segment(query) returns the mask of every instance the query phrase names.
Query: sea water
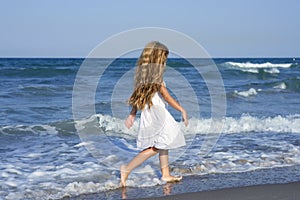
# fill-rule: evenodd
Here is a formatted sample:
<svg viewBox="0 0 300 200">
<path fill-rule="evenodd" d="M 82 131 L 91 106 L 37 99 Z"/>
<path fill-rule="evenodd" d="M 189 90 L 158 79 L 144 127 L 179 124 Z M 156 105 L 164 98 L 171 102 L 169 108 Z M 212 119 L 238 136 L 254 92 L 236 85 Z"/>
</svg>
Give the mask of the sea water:
<svg viewBox="0 0 300 200">
<path fill-rule="evenodd" d="M 95 96 L 95 114 L 81 119 L 74 119 L 72 113 L 72 96 L 77 73 L 85 59 L 68 59 L 0 58 L 0 67 L 0 199 L 56 199 L 100 192 L 118 188 L 120 180 L 117 166 L 129 161 L 138 151 L 135 140 L 138 127 L 138 117 L 132 129 L 128 130 L 124 125 L 124 118 L 112 111 L 112 105 L 120 103 L 112 97 L 115 86 L 123 75 L 134 67 L 136 59 L 119 59 L 115 60 L 105 59 L 96 60 L 95 63 L 108 69 L 99 81 Z M 211 98 L 206 83 L 185 59 L 169 58 L 167 68 L 176 70 L 190 83 L 199 103 L 192 102 L 190 106 L 199 107 L 200 113 L 190 113 L 189 125 L 185 130 L 185 136 L 188 146 L 170 152 L 172 174 L 185 175 L 227 174 L 279 167 L 296 166 L 300 164 L 300 68 L 299 59 L 287 58 L 230 58 L 214 60 L 224 83 L 226 98 L 226 116 L 220 120 L 223 124 L 221 133 L 217 134 L 217 141 L 205 155 L 201 155 L 201 148 L 207 138 L 215 137 L 216 133 L 209 132 L 212 123 L 211 112 Z M 158 158 L 154 157 L 135 170 L 128 180 L 126 185 L 134 187 L 146 187 L 164 184 L 160 177 Z M 180 122 L 180 114 L 168 106 L 176 120 Z M 166 83 L 169 89 L 177 79 L 167 78 Z M 78 128 L 87 133 L 88 137 L 82 137 Z M 203 61 L 200 59 L 195 61 L 204 66 Z M 180 94 L 170 93 L 180 99 Z"/>
</svg>

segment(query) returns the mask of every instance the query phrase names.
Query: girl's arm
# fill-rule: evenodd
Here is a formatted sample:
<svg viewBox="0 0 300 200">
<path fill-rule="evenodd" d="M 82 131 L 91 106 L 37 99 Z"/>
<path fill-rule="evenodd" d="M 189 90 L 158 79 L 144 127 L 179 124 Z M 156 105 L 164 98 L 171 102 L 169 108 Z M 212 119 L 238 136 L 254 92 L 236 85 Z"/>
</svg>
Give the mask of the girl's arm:
<svg viewBox="0 0 300 200">
<path fill-rule="evenodd" d="M 182 114 L 182 118 L 185 124 L 186 127 L 188 124 L 188 119 L 187 114 L 184 108 L 170 95 L 167 89 L 163 84 L 160 88 L 160 92 L 162 96 L 168 104 L 172 106 L 175 109 L 181 112 Z"/>
<path fill-rule="evenodd" d="M 134 115 L 135 116 L 137 112 L 137 108 L 135 106 L 133 107 L 132 108 L 132 109 L 130 113 L 130 115 Z"/>
<path fill-rule="evenodd" d="M 132 107 L 132 109 L 130 113 L 125 122 L 125 125 L 128 129 L 132 127 L 134 122 L 137 111 L 137 108 L 136 107 Z"/>
</svg>

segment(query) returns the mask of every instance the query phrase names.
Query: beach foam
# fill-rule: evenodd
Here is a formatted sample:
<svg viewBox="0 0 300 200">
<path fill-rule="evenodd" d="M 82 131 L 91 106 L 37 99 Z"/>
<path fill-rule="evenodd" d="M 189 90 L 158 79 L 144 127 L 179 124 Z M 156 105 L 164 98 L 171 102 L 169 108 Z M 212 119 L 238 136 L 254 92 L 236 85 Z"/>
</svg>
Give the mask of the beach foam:
<svg viewBox="0 0 300 200">
<path fill-rule="evenodd" d="M 3 190 L 0 194 L 1 199 L 56 199 L 111 190 L 119 187 L 119 171 L 110 168 L 108 164 L 117 162 L 118 165 L 131 159 L 133 155 L 128 153 L 125 159 L 123 151 L 116 151 L 108 147 L 122 143 L 128 149 L 135 148 L 134 132 L 137 128 L 137 121 L 132 131 L 123 132 L 123 120 L 106 115 L 97 114 L 89 119 L 85 119 L 78 122 L 85 130 L 89 130 L 88 126 L 98 125 L 101 131 L 106 127 L 107 136 L 115 139 L 118 143 L 101 144 L 101 132 L 94 135 L 99 143 L 98 150 L 104 158 L 100 161 L 94 158 L 84 147 L 89 144 L 80 140 L 76 134 L 65 135 L 65 131 L 57 131 L 55 127 L 51 127 L 39 125 L 27 127 L 19 126 L 2 129 L 6 142 L 1 145 L 1 152 L 6 155 L 1 162 L 0 185 Z M 238 118 L 228 117 L 224 120 L 223 135 L 219 140 L 213 151 L 205 158 L 199 156 L 202 142 L 209 134 L 211 119 L 190 119 L 190 125 L 186 131 L 186 141 L 193 144 L 177 160 L 170 162 L 173 175 L 188 175 L 219 173 L 227 173 L 249 171 L 257 169 L 300 164 L 300 148 L 297 142 L 298 133 L 300 133 L 300 115 L 268 117 L 260 118 L 245 114 Z M 160 172 L 157 156 L 147 162 L 135 171 L 129 178 L 127 184 L 133 187 L 146 187 L 164 184 L 160 179 Z M 29 134 L 24 131 L 15 135 L 18 129 L 22 130 L 33 131 Z M 43 139 L 36 137 L 41 134 Z M 18 140 L 13 139 L 18 135 Z M 51 123 L 56 125 L 61 123 Z"/>
</svg>

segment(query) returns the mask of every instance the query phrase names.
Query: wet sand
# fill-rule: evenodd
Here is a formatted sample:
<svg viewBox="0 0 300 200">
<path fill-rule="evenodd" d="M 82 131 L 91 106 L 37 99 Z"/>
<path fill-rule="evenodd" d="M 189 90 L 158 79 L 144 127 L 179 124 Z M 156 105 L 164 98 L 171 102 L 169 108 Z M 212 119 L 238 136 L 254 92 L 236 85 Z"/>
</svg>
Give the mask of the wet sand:
<svg viewBox="0 0 300 200">
<path fill-rule="evenodd" d="M 293 182 L 295 183 L 281 184 L 276 184 L 264 185 L 252 186 L 232 188 L 215 190 L 211 191 L 196 192 L 183 194 L 165 196 L 163 197 L 145 198 L 142 200 L 196 200 L 200 199 L 207 200 L 215 200 L 219 199 L 226 200 L 298 200 L 300 197 L 300 182 Z"/>
<path fill-rule="evenodd" d="M 88 199 L 91 200 L 99 200 L 103 199 L 107 200 L 124 199 L 186 199 L 202 199 L 206 200 L 215 199 L 235 200 L 236 199 L 243 200 L 262 199 L 266 200 L 270 199 L 291 200 L 298 200 L 300 196 L 300 165 L 295 166 L 272 168 L 239 173 L 215 174 L 184 176 L 183 180 L 177 183 L 168 183 L 163 185 L 159 185 L 151 187 L 134 187 L 120 188 L 94 194 L 83 194 L 77 197 L 65 198 L 63 199 L 82 200 Z"/>
</svg>

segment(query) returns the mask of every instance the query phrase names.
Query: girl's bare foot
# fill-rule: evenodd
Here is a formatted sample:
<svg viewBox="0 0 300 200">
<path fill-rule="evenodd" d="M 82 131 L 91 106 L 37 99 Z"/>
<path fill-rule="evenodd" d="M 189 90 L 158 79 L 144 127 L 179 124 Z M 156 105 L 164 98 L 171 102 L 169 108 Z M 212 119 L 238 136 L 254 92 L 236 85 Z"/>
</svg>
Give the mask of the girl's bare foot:
<svg viewBox="0 0 300 200">
<path fill-rule="evenodd" d="M 164 181 L 167 182 L 178 182 L 182 180 L 182 176 L 170 176 L 172 175 L 165 177 L 160 178 Z"/>
<path fill-rule="evenodd" d="M 121 181 L 120 185 L 121 183 L 121 187 L 126 187 L 126 181 L 128 177 L 129 174 L 128 173 L 126 167 L 126 165 L 122 165 L 120 168 Z"/>
</svg>

